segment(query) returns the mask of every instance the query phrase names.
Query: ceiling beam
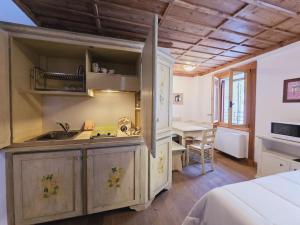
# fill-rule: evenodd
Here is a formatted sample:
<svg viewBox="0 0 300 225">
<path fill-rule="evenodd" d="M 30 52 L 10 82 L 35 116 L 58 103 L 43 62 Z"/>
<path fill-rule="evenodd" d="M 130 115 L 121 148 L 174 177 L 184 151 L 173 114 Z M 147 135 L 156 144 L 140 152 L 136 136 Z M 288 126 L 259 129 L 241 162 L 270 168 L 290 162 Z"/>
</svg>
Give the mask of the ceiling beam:
<svg viewBox="0 0 300 225">
<path fill-rule="evenodd" d="M 298 15 L 298 13 L 276 5 L 260 0 L 239 0 L 241 1 L 248 4 L 252 5 L 269 10 L 274 12 L 277 13 L 290 17 L 296 18 Z"/>
<path fill-rule="evenodd" d="M 159 25 L 159 27 L 163 26 L 164 23 L 166 19 L 169 12 L 173 6 L 173 4 L 174 0 L 170 0 L 172 1 L 168 2 L 166 9 L 165 9 L 161 18 L 158 25 Z"/>
<path fill-rule="evenodd" d="M 98 5 L 98 3 L 94 1 L 93 0 L 92 5 L 93 10 L 95 17 L 96 25 L 98 30 L 100 31 L 102 27 L 101 25 L 100 16 Z"/>
</svg>

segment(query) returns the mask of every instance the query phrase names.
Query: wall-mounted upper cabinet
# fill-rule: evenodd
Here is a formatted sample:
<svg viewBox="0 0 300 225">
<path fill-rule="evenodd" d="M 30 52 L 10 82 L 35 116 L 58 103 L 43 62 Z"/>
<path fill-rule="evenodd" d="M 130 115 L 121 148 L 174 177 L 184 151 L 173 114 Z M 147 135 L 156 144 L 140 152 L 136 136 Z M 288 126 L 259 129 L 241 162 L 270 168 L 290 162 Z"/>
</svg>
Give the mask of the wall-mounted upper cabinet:
<svg viewBox="0 0 300 225">
<path fill-rule="evenodd" d="M 140 89 L 139 82 L 140 73 L 139 69 L 140 59 L 140 53 L 133 51 L 127 51 L 115 49 L 101 48 L 89 48 L 86 53 L 86 86 L 88 91 L 89 89 L 96 90 L 105 90 L 128 91 L 137 91 Z"/>
</svg>

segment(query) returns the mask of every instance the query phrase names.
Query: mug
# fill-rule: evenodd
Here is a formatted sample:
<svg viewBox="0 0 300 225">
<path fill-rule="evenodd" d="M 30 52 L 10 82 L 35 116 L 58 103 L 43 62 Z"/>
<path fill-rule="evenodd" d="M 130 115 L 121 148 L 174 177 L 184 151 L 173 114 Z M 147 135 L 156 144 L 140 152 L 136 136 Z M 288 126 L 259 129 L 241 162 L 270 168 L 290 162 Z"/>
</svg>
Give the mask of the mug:
<svg viewBox="0 0 300 225">
<path fill-rule="evenodd" d="M 96 72 L 95 73 L 99 72 L 99 64 L 97 62 L 93 62 L 95 63 L 92 63 L 92 72 Z"/>
</svg>

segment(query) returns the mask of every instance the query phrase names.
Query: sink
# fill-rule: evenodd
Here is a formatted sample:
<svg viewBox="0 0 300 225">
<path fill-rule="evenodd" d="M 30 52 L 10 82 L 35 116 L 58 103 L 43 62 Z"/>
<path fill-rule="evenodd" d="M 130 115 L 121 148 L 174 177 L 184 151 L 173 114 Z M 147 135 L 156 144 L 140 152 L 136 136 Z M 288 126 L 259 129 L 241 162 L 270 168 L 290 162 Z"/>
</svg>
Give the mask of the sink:
<svg viewBox="0 0 300 225">
<path fill-rule="evenodd" d="M 75 136 L 81 132 L 79 131 L 70 131 L 67 133 L 64 131 L 53 131 L 46 133 L 30 140 L 28 141 L 40 141 L 57 140 L 66 140 L 71 139 Z"/>
</svg>

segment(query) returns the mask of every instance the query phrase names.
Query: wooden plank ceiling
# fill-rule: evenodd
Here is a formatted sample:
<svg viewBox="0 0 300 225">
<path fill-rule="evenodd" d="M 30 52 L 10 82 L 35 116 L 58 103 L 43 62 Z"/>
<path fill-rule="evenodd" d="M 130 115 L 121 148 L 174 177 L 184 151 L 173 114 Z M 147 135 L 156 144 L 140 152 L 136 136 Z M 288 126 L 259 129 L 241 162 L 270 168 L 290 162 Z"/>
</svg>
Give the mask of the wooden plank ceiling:
<svg viewBox="0 0 300 225">
<path fill-rule="evenodd" d="M 158 14 L 160 19 L 159 24 L 159 42 L 160 46 L 171 48 L 172 53 L 176 60 L 176 64 L 174 68 L 174 73 L 180 75 L 188 75 L 192 76 L 204 74 L 222 67 L 271 50 L 299 40 L 300 34 L 300 0 L 295 0 L 14 0 L 38 26 L 74 31 L 140 41 L 144 41 L 151 24 L 153 14 Z M 191 73 L 184 70 L 186 64 L 197 66 Z"/>
</svg>

